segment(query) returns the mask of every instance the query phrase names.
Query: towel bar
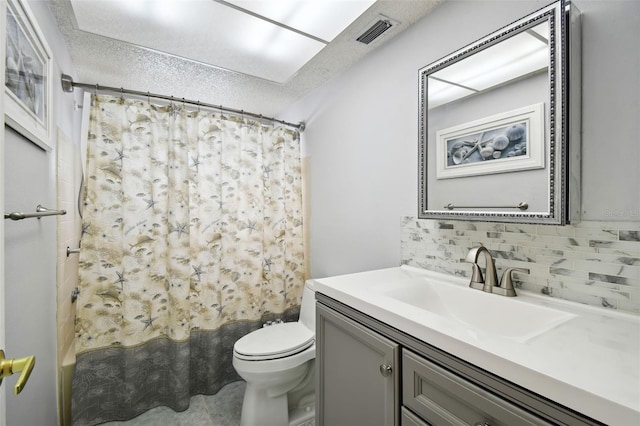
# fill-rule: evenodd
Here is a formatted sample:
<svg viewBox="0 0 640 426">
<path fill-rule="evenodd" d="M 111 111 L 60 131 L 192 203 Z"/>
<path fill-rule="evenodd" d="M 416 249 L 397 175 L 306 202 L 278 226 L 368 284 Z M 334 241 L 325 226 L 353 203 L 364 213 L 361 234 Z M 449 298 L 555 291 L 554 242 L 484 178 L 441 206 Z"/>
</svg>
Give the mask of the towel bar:
<svg viewBox="0 0 640 426">
<path fill-rule="evenodd" d="M 514 206 L 459 206 L 455 205 L 452 203 L 450 203 L 444 206 L 445 209 L 452 210 L 458 208 L 475 208 L 479 209 L 492 208 L 492 209 L 499 208 L 516 208 L 522 210 L 527 210 L 529 206 L 527 202 L 521 202 Z"/>
<path fill-rule="evenodd" d="M 62 215 L 66 215 L 66 210 L 55 210 L 46 208 L 40 205 L 36 206 L 36 213 L 25 213 L 19 212 L 5 213 L 4 216 L 5 219 L 10 219 L 15 221 L 30 218 L 37 218 L 39 219 L 44 216 Z"/>
</svg>

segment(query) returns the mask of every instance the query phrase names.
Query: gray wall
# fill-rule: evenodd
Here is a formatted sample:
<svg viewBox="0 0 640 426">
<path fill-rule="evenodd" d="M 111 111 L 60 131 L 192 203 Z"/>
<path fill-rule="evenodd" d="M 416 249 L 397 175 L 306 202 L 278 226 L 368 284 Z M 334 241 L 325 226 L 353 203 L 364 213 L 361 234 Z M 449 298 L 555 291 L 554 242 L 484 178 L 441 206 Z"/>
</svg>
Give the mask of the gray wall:
<svg viewBox="0 0 640 426">
<path fill-rule="evenodd" d="M 36 355 L 36 365 L 23 392 L 17 396 L 7 390 L 7 425 L 51 425 L 57 423 L 56 346 L 56 252 L 56 219 L 50 217 L 39 220 L 5 221 L 5 296 L 6 354 L 12 357 Z M 33 212 L 37 204 L 52 208 L 56 208 L 56 150 L 46 152 L 24 138 L 10 128 L 5 128 L 2 134 L 5 146 L 4 166 L 5 170 L 5 210 Z M 73 140 L 77 138 L 80 125 L 78 113 L 74 113 L 74 95 L 62 93 L 58 79 L 62 68 L 67 73 L 73 73 L 70 59 L 65 44 L 49 11 L 47 2 L 30 0 L 29 4 L 54 56 L 54 73 L 52 81 L 54 92 L 52 109 L 54 116 L 53 141 L 58 127 Z M 6 384 L 13 386 L 16 378 L 6 379 Z"/>
<path fill-rule="evenodd" d="M 292 121 L 305 120 L 309 126 L 303 136 L 305 153 L 310 157 L 310 203 L 312 276 L 317 277 L 400 265 L 400 224 L 402 216 L 417 216 L 418 69 L 529 13 L 547 5 L 548 1 L 505 1 L 447 1 L 429 15 L 354 66 L 285 111 L 283 116 Z M 583 200 L 582 205 L 583 221 L 640 221 L 640 155 L 636 145 L 639 133 L 640 1 L 597 1 L 575 0 L 583 15 Z"/>
</svg>

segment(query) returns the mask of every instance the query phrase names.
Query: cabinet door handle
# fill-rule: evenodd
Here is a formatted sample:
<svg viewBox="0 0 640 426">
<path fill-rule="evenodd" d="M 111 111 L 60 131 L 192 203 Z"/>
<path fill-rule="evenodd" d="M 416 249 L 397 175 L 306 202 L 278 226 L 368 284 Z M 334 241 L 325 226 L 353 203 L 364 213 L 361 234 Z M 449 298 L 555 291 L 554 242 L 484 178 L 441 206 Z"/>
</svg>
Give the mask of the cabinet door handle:
<svg viewBox="0 0 640 426">
<path fill-rule="evenodd" d="M 380 372 L 383 377 L 389 377 L 392 373 L 392 366 L 389 364 L 381 364 L 380 367 Z"/>
</svg>

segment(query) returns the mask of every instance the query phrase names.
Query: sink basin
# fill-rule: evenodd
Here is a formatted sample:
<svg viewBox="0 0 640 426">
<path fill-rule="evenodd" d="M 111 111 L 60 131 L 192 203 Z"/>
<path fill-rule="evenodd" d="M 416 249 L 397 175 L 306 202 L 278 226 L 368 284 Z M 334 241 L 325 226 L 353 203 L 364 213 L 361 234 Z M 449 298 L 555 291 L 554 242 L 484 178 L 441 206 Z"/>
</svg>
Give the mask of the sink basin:
<svg viewBox="0 0 640 426">
<path fill-rule="evenodd" d="M 493 335 L 514 340 L 520 342 L 524 342 L 569 320 L 576 315 L 555 309 L 526 302 L 517 297 L 506 297 L 444 282 L 435 282 L 425 278 L 415 278 L 395 283 L 393 288 L 378 286 L 371 290 L 391 299 L 410 305 L 461 325 L 468 334 L 477 337 Z"/>
</svg>

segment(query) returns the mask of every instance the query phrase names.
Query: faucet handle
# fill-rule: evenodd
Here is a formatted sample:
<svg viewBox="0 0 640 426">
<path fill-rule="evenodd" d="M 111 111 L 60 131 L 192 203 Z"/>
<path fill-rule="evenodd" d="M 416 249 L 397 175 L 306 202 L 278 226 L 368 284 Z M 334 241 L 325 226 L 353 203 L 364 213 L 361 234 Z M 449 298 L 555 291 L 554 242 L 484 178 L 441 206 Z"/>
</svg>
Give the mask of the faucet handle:
<svg viewBox="0 0 640 426">
<path fill-rule="evenodd" d="M 495 293 L 510 297 L 515 297 L 516 295 L 515 289 L 513 285 L 513 281 L 512 272 L 517 272 L 529 274 L 530 270 L 525 268 L 507 268 L 503 273 L 500 283 L 499 287 L 493 289 Z"/>
<path fill-rule="evenodd" d="M 480 267 L 477 263 L 472 263 L 472 276 L 470 282 L 469 287 L 480 290 L 483 290 L 485 283 Z"/>
</svg>

